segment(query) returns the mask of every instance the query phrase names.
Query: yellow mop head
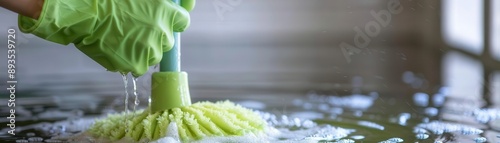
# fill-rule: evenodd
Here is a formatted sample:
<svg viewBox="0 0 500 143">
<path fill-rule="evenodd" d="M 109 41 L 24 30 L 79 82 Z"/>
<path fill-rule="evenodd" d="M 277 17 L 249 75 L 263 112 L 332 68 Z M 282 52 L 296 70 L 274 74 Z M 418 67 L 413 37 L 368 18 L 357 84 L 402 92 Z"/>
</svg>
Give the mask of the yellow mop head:
<svg viewBox="0 0 500 143">
<path fill-rule="evenodd" d="M 152 113 L 148 110 L 141 111 L 131 114 L 117 114 L 111 115 L 104 119 L 96 122 L 87 132 L 99 139 L 103 139 L 111 141 L 115 141 L 123 139 L 134 141 L 153 141 L 166 136 L 167 132 L 167 128 L 171 122 L 176 122 L 178 129 L 178 134 L 182 142 L 187 142 L 201 139 L 205 137 L 226 136 L 243 136 L 251 133 L 256 134 L 262 133 L 266 123 L 260 116 L 251 110 L 228 101 L 214 103 L 210 102 L 200 102 L 187 106 L 165 110 L 164 111 Z M 129 118 L 135 114 L 136 116 Z"/>
</svg>

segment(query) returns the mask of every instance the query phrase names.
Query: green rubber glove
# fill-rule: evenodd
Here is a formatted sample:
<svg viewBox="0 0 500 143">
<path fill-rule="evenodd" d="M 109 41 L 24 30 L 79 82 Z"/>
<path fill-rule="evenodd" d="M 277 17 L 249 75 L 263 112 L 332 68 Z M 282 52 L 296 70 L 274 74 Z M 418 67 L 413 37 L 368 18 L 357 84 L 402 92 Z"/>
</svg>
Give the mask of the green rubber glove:
<svg viewBox="0 0 500 143">
<path fill-rule="evenodd" d="M 126 73 L 130 72 L 135 76 L 139 76 L 143 74 L 147 71 L 148 67 L 159 63 L 162 57 L 162 53 L 171 49 L 174 44 L 173 32 L 182 32 L 189 26 L 190 20 L 188 11 L 193 9 L 196 0 L 182 0 L 181 7 L 170 0 L 45 0 L 43 9 L 38 20 L 32 19 L 28 17 L 19 16 L 18 24 L 21 31 L 27 33 L 31 33 L 37 36 L 50 41 L 65 45 L 72 43 L 82 52 L 104 67 L 109 71 Z"/>
</svg>

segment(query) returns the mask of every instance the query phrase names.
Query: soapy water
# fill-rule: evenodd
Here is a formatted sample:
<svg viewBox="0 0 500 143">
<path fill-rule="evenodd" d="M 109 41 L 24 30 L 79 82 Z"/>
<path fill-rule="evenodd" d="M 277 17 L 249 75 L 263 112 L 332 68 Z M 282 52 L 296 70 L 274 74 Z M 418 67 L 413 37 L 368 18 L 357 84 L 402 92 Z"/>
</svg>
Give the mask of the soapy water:
<svg viewBox="0 0 500 143">
<path fill-rule="evenodd" d="M 500 119 L 499 109 L 472 109 L 465 111 L 456 111 L 444 107 L 440 108 L 428 104 L 414 102 L 429 102 L 418 98 L 423 97 L 427 99 L 435 99 L 430 96 L 423 96 L 419 93 L 413 98 L 419 101 L 413 101 L 415 106 L 407 111 L 382 114 L 376 110 L 387 105 L 392 99 L 383 99 L 373 92 L 366 95 L 358 94 L 346 96 L 335 96 L 310 92 L 304 98 L 290 99 L 287 113 L 282 112 L 278 113 L 273 112 L 273 104 L 264 104 L 265 102 L 254 100 L 235 101 L 236 103 L 253 108 L 268 124 L 264 134 L 233 137 L 208 137 L 196 142 L 333 142 L 342 143 L 365 142 L 377 142 L 386 143 L 409 142 L 487 142 L 496 143 L 500 141 L 500 134 L 498 130 L 485 127 L 486 123 L 491 123 Z M 51 110 L 32 115 L 43 117 L 49 115 L 68 116 L 68 119 L 54 122 L 46 122 L 17 127 L 17 131 L 20 136 L 11 141 L 22 142 L 69 142 L 79 141 L 88 142 L 95 141 L 83 132 L 89 128 L 97 118 L 104 118 L 106 114 L 93 116 L 86 115 L 82 117 L 81 111 L 75 111 L 67 112 Z M 441 112 L 451 112 L 458 116 L 469 117 L 484 125 L 479 126 L 472 124 L 453 121 L 447 121 L 439 118 Z M 167 136 L 156 141 L 156 143 L 165 142 L 180 142 L 173 127 L 177 125 L 171 124 Z M 408 105 L 404 102 L 395 102 L 389 107 L 400 108 Z M 0 133 L 7 133 L 3 129 Z M 384 108 L 387 112 L 392 110 Z M 414 110 L 422 111 L 416 113 Z"/>
</svg>

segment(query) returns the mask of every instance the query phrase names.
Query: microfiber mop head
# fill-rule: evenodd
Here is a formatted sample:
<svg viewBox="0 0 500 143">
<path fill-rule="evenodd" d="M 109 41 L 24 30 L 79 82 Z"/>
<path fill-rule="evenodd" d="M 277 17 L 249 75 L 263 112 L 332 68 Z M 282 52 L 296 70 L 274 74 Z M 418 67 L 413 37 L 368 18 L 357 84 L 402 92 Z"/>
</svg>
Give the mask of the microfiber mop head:
<svg viewBox="0 0 500 143">
<path fill-rule="evenodd" d="M 102 120 L 96 121 L 94 125 L 88 130 L 88 133 L 98 138 L 105 139 L 111 141 L 116 141 L 125 138 L 134 141 L 153 141 L 166 136 L 168 127 L 170 123 L 175 122 L 178 128 L 178 134 L 182 142 L 198 140 L 204 137 L 227 136 L 240 136 L 250 134 L 258 134 L 263 132 L 266 122 L 256 113 L 250 110 L 228 101 L 214 103 L 210 102 L 200 102 L 187 106 L 165 110 L 160 112 L 151 113 L 149 109 L 131 114 L 117 114 L 111 115 Z"/>
</svg>

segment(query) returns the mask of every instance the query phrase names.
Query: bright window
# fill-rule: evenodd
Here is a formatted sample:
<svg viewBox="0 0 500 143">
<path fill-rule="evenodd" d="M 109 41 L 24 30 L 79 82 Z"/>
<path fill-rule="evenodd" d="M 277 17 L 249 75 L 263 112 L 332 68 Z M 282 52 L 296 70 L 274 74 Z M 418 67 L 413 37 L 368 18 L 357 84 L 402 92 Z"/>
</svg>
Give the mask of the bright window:
<svg viewBox="0 0 500 143">
<path fill-rule="evenodd" d="M 449 87 L 450 91 L 449 91 L 451 96 L 458 96 L 462 98 L 477 99 L 482 98 L 481 94 L 483 82 L 483 70 L 482 66 L 480 62 L 457 52 L 450 52 L 445 54 L 443 60 L 443 69 L 442 73 L 444 80 L 444 84 Z"/>
<path fill-rule="evenodd" d="M 451 95 L 457 95 L 466 98 L 476 98 L 487 97 L 490 91 L 493 95 L 489 101 L 499 101 L 500 95 L 500 0 L 443 0 L 442 6 L 443 12 L 443 24 L 442 26 L 444 39 L 450 52 L 445 54 L 443 60 L 443 80 L 445 85 L 450 87 Z M 483 44 L 485 38 L 491 42 L 487 45 Z M 490 79 L 489 83 L 485 83 L 484 79 Z M 489 35 L 485 35 L 484 31 L 488 31 Z M 484 27 L 485 22 L 487 22 L 488 27 Z M 489 53 L 495 58 L 490 58 Z M 486 93 L 486 97 L 482 95 Z"/>
<path fill-rule="evenodd" d="M 492 11 L 492 41 L 491 39 L 492 45 L 492 53 L 494 57 L 498 60 L 500 60 L 500 1 L 498 0 L 492 0 L 492 6 L 493 4 Z"/>
<path fill-rule="evenodd" d="M 491 81 L 492 83 L 490 90 L 491 89 L 493 99 L 491 100 L 494 102 L 496 102 L 496 104 L 500 104 L 500 72 L 496 72 L 492 77 Z"/>
<path fill-rule="evenodd" d="M 483 37 L 483 25 L 482 20 L 483 4 L 482 0 L 443 0 L 443 26 L 444 38 L 447 43 L 451 46 L 459 48 L 479 55 L 482 51 L 483 47 L 482 41 Z"/>
</svg>

